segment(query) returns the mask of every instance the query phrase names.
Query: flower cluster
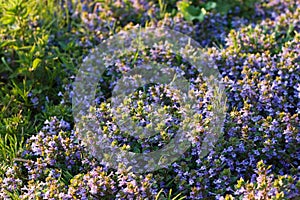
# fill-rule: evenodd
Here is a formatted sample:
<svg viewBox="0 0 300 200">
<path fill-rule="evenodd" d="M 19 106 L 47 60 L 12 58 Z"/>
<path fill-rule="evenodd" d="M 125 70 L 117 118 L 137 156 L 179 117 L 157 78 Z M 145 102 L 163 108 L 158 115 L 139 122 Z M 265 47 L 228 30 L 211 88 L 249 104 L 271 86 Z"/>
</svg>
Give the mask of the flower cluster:
<svg viewBox="0 0 300 200">
<path fill-rule="evenodd" d="M 85 199 L 110 199 L 115 197 L 121 199 L 143 199 L 157 194 L 157 188 L 153 186 L 155 182 L 151 174 L 143 175 L 136 175 L 128 169 L 120 167 L 118 171 L 113 171 L 101 165 L 93 158 L 89 156 L 85 149 L 76 138 L 73 132 L 70 132 L 70 124 L 54 117 L 51 121 L 46 121 L 44 127 L 37 135 L 30 138 L 27 142 L 26 149 L 23 153 L 22 158 L 16 159 L 17 163 L 13 167 L 8 169 L 5 175 L 5 178 L 0 181 L 1 188 L 0 193 L 0 197 L 7 200 L 16 190 L 22 199 L 34 199 L 38 198 L 51 199 L 72 199 L 76 198 Z"/>
<path fill-rule="evenodd" d="M 279 176 L 275 179 L 274 174 L 270 174 L 270 170 L 271 166 L 266 166 L 262 160 L 257 163 L 257 171 L 256 169 L 257 178 L 251 182 L 247 181 L 247 182 L 242 178 L 239 179 L 236 187 L 235 195 L 240 199 L 289 199 L 293 198 L 298 197 L 297 189 L 300 185 L 300 181 L 295 180 L 292 176 L 284 175 L 286 176 Z M 225 198 L 221 196 L 221 199 L 234 199 L 232 195 L 227 195 Z M 286 192 L 290 195 L 285 196 Z"/>
</svg>

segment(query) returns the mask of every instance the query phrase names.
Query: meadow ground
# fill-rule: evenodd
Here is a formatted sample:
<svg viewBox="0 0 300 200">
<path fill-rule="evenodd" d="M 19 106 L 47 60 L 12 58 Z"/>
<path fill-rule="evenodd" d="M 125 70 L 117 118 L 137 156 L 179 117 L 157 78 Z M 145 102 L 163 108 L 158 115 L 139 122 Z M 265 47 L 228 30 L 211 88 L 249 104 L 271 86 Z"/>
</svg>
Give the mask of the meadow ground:
<svg viewBox="0 0 300 200">
<path fill-rule="evenodd" d="M 0 199 L 212 199 L 262 199 L 300 199 L 300 4 L 299 0 L 203 0 L 199 1 L 155 0 L 80 0 L 0 0 L 0 181 Z M 182 108 L 175 93 L 164 85 L 149 84 L 133 93 L 123 102 L 127 109 L 121 116 L 130 118 L 141 126 L 147 126 L 150 115 L 149 108 L 153 104 L 160 105 L 170 116 L 166 122 L 157 124 L 155 137 L 143 138 L 131 137 L 129 133 L 122 131 L 116 126 L 117 120 L 113 117 L 110 97 L 122 71 L 130 70 L 149 60 L 165 64 L 181 73 L 189 80 L 198 103 L 194 109 L 197 113 L 189 127 L 195 127 L 188 135 L 192 144 L 190 148 L 174 162 L 155 171 L 140 173 L 121 165 L 117 169 L 109 168 L 100 160 L 95 158 L 85 144 L 79 139 L 73 115 L 72 98 L 74 94 L 73 84 L 84 58 L 106 39 L 120 32 L 148 27 L 172 29 L 192 38 L 202 46 L 202 51 L 217 67 L 225 87 L 226 105 L 226 116 L 222 130 L 223 134 L 203 158 L 201 148 L 208 126 L 213 126 L 212 110 L 214 105 L 207 96 L 208 88 L 201 74 L 183 58 L 171 52 L 169 43 L 161 43 L 151 47 L 131 48 L 124 52 L 114 50 L 113 59 L 111 54 L 103 56 L 107 69 L 97 86 L 94 118 L 99 121 L 100 128 L 107 136 L 112 145 L 137 153 L 146 153 L 157 150 L 171 141 L 182 120 Z"/>
</svg>

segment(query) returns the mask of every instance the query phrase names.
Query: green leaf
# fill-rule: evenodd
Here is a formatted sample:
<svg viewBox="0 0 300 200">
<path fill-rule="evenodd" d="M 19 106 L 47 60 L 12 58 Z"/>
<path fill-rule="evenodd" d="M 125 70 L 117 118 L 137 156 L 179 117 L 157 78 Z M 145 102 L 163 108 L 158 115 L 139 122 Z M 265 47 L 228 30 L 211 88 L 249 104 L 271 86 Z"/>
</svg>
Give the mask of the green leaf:
<svg viewBox="0 0 300 200">
<path fill-rule="evenodd" d="M 12 16 L 4 16 L 1 20 L 1 21 L 4 25 L 13 24 L 15 22 L 15 18 Z"/>
<path fill-rule="evenodd" d="M 41 61 L 41 59 L 37 58 L 33 61 L 32 68 L 29 69 L 29 71 L 34 71 L 40 63 Z"/>
<path fill-rule="evenodd" d="M 188 21 L 199 20 L 200 22 L 204 20 L 204 15 L 205 17 L 206 12 L 205 8 L 199 8 L 192 5 L 190 5 L 190 3 L 186 1 L 182 1 L 177 3 L 178 10 L 183 14 L 184 18 Z"/>
<path fill-rule="evenodd" d="M 216 8 L 217 4 L 214 2 L 209 2 L 207 3 L 206 3 L 204 7 L 205 7 L 206 10 L 211 10 Z"/>
<path fill-rule="evenodd" d="M 34 44 L 31 48 L 29 52 L 31 55 L 34 53 L 36 45 Z"/>
</svg>

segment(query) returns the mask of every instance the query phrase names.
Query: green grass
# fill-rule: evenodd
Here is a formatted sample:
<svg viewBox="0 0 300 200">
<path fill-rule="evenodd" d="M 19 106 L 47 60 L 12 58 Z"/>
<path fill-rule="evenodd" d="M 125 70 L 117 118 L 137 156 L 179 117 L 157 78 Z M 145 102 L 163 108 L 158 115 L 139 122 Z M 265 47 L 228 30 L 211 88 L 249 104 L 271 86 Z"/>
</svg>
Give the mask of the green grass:
<svg viewBox="0 0 300 200">
<path fill-rule="evenodd" d="M 172 189 L 170 189 L 168 193 L 165 192 L 161 189 L 157 194 L 155 198 L 155 200 L 182 200 L 186 199 L 186 196 L 182 196 L 180 193 L 176 195 L 173 195 L 172 193 Z"/>
<path fill-rule="evenodd" d="M 0 0 L 0 98 L 0 176 L 13 162 L 14 158 L 18 157 L 22 149 L 26 139 L 37 132 L 41 127 L 44 121 L 54 115 L 71 120 L 71 113 L 70 106 L 64 104 L 60 104 L 60 97 L 57 95 L 59 91 L 63 91 L 63 85 L 71 81 L 66 78 L 70 74 L 75 73 L 75 62 L 73 58 L 81 59 L 82 50 L 74 46 L 74 40 L 68 34 L 67 30 L 71 22 L 70 16 L 65 15 L 66 10 L 56 5 L 61 5 L 61 1 L 51 0 L 38 1 L 34 0 L 10 0 L 8 1 Z M 61 42 L 57 44 L 50 41 L 51 36 Z M 58 37 L 57 32 L 66 32 Z M 38 98 L 37 104 L 31 100 Z"/>
</svg>

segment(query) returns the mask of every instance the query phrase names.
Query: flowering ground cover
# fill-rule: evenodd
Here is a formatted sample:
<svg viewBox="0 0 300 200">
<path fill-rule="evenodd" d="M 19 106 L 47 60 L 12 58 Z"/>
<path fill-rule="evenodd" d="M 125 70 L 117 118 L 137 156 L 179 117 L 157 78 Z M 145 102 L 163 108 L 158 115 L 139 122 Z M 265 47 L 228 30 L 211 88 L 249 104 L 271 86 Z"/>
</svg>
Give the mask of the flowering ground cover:
<svg viewBox="0 0 300 200">
<path fill-rule="evenodd" d="M 299 0 L 217 0 L 213 1 L 137 0 L 80 0 L 42 0 L 0 0 L 0 85 L 0 199 L 207 199 L 265 199 L 300 199 L 300 4 Z M 175 69 L 190 81 L 192 90 L 199 104 L 194 108 L 197 112 L 196 122 L 189 125 L 196 128 L 188 136 L 193 145 L 179 159 L 156 171 L 140 173 L 122 165 L 115 169 L 108 167 L 100 160 L 95 158 L 78 136 L 72 112 L 73 82 L 84 59 L 98 45 L 115 34 L 142 27 L 163 28 L 174 30 L 191 37 L 202 46 L 202 50 L 216 65 L 225 87 L 226 105 L 226 115 L 222 129 L 224 133 L 206 156 L 201 157 L 202 136 L 208 133 L 203 129 L 212 122 L 211 110 L 212 104 L 207 96 L 208 88 L 200 73 L 187 61 L 171 53 L 169 45 L 165 43 L 124 52 L 115 52 L 115 63 L 106 66 L 107 70 L 98 84 L 95 101 L 95 117 L 100 123 L 100 129 L 108 135 L 112 144 L 125 150 L 137 153 L 148 153 L 168 144 L 178 130 L 182 112 L 176 93 L 164 85 L 150 84 L 138 89 L 124 101 L 124 116 L 129 117 L 142 126 L 148 126 L 151 113 L 151 105 L 160 105 L 171 116 L 156 127 L 157 135 L 147 139 L 133 137 L 116 127 L 116 120 L 111 114 L 113 110 L 109 100 L 121 72 L 131 69 L 148 60 L 164 63 Z M 111 64 L 111 54 L 103 58 Z"/>
</svg>

